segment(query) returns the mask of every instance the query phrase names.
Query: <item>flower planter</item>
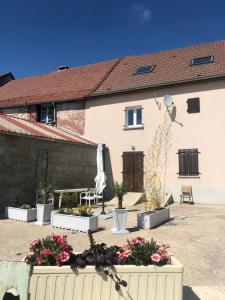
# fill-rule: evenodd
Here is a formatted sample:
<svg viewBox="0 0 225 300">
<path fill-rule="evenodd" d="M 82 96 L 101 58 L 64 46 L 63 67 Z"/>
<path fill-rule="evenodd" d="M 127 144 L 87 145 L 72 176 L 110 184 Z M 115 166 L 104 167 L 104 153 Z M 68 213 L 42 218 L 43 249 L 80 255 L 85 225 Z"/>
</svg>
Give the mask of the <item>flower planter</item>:
<svg viewBox="0 0 225 300">
<path fill-rule="evenodd" d="M 26 222 L 30 222 L 36 220 L 37 218 L 37 209 L 35 208 L 26 209 L 11 207 L 6 207 L 5 214 L 6 218 L 12 219 L 14 220 Z"/>
<path fill-rule="evenodd" d="M 174 258 L 172 258 L 172 264 L 159 267 L 151 265 L 151 266 L 116 265 L 114 269 L 120 279 L 124 280 L 128 283 L 128 287 L 121 287 L 121 292 L 115 291 L 115 283 L 109 277 L 105 277 L 103 273 L 97 273 L 95 267 L 89 266 L 84 269 L 78 269 L 72 270 L 69 266 L 57 267 L 34 267 L 30 282 L 30 300 L 68 300 L 77 299 L 82 300 L 93 299 L 97 300 L 104 299 L 110 300 L 121 299 L 146 299 L 169 300 L 182 300 L 183 278 L 183 266 Z"/>
<path fill-rule="evenodd" d="M 113 213 L 113 217 L 114 227 L 112 229 L 112 233 L 117 234 L 129 234 L 129 231 L 126 229 L 127 221 L 128 210 L 126 209 L 119 209 L 117 208 L 113 210 L 112 215 Z"/>
<path fill-rule="evenodd" d="M 170 219 L 170 209 L 168 208 L 164 208 L 164 209 L 150 213 L 143 213 L 137 214 L 137 225 L 139 228 L 146 229 L 150 229 L 159 226 L 159 225 L 164 223 Z"/>
<path fill-rule="evenodd" d="M 96 231 L 98 228 L 98 217 L 96 216 L 92 216 L 88 217 L 64 214 L 61 214 L 57 213 L 52 216 L 52 226 L 54 227 L 78 231 L 87 232 L 88 230 L 92 231 Z"/>
<path fill-rule="evenodd" d="M 51 213 L 53 209 L 53 205 L 51 204 L 37 204 L 37 220 L 36 224 L 41 225 L 46 225 L 51 223 Z"/>
</svg>

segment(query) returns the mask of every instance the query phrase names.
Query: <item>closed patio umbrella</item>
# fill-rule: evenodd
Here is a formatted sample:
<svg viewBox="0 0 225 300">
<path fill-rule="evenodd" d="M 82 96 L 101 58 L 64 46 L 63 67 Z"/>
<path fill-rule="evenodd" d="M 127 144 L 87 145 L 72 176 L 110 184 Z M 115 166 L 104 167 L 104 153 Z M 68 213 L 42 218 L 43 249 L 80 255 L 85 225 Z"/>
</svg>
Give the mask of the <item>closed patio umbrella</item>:
<svg viewBox="0 0 225 300">
<path fill-rule="evenodd" d="M 106 178 L 107 180 L 104 170 L 103 153 L 103 145 L 101 144 L 99 144 L 97 150 L 97 175 L 94 180 L 95 180 L 96 186 L 96 190 L 98 194 L 101 194 L 106 186 Z"/>
</svg>

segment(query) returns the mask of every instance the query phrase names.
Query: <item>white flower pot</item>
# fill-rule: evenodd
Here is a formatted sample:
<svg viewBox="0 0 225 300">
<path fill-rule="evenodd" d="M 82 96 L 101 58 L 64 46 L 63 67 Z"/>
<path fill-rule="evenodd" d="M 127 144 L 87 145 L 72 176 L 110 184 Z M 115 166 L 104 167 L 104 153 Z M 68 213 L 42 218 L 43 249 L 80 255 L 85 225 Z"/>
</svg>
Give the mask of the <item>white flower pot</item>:
<svg viewBox="0 0 225 300">
<path fill-rule="evenodd" d="M 98 216 L 92 216 L 88 217 L 64 214 L 57 213 L 52 216 L 52 226 L 54 227 L 79 231 L 86 232 L 90 230 L 91 231 L 96 231 L 98 228 Z"/>
<path fill-rule="evenodd" d="M 115 208 L 112 213 L 113 214 L 113 218 L 114 226 L 111 231 L 115 234 L 129 234 L 129 232 L 126 228 L 127 224 L 127 220 L 128 210 L 126 209 L 121 209 Z"/>
<path fill-rule="evenodd" d="M 37 220 L 36 224 L 41 225 L 46 225 L 51 223 L 51 213 L 53 209 L 53 205 L 51 204 L 37 204 Z"/>
<path fill-rule="evenodd" d="M 137 214 L 137 227 L 144 229 L 150 229 L 158 226 L 164 223 L 170 219 L 170 209 L 168 208 L 164 208 L 164 209 L 150 213 L 143 213 Z"/>
<path fill-rule="evenodd" d="M 101 299 L 108 300 L 137 299 L 174 300 L 182 300 L 183 296 L 183 266 L 174 258 L 172 258 L 172 264 L 159 267 L 151 265 L 150 266 L 116 265 L 113 269 L 119 278 L 127 282 L 127 287 L 121 287 L 120 293 L 115 290 L 115 284 L 111 278 L 105 278 L 104 274 L 97 273 L 94 266 L 88 266 L 84 269 L 77 269 L 73 270 L 70 266 L 54 267 L 47 267 L 35 266 L 33 269 L 29 287 L 30 300 L 70 300 L 74 299 L 81 300 L 93 299 L 97 300 Z"/>
<path fill-rule="evenodd" d="M 6 219 L 7 218 L 12 219 L 14 220 L 26 222 L 30 222 L 36 220 L 37 218 L 37 209 L 35 208 L 26 209 L 11 207 L 6 207 L 5 212 Z"/>
</svg>

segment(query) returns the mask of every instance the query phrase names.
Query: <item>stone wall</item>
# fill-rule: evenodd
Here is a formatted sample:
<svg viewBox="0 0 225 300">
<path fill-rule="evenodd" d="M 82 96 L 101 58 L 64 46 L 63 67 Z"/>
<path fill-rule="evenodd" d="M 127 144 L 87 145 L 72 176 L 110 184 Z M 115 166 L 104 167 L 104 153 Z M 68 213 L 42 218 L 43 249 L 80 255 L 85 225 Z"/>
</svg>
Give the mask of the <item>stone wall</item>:
<svg viewBox="0 0 225 300">
<path fill-rule="evenodd" d="M 77 133 L 83 135 L 85 128 L 85 105 L 84 101 L 72 101 L 74 102 L 69 102 L 55 103 L 56 113 L 56 125 L 76 132 Z M 24 106 L 12 108 L 6 108 L 0 109 L 2 113 L 10 115 L 28 120 L 37 118 L 37 112 L 36 105 L 32 105 L 27 107 Z"/>
<path fill-rule="evenodd" d="M 37 185 L 44 180 L 47 175 L 49 182 L 54 183 L 57 189 L 85 187 L 94 187 L 94 180 L 97 171 L 96 166 L 96 147 L 79 144 L 74 144 L 66 142 L 58 142 L 28 137 L 0 133 L 0 211 L 2 212 L 7 205 L 12 205 L 16 198 L 19 197 L 31 203 L 35 203 L 35 193 Z"/>
<path fill-rule="evenodd" d="M 20 118 L 27 120 L 31 120 L 32 119 L 36 120 L 37 113 L 35 104 L 34 106 L 29 106 L 26 108 L 25 106 L 12 108 L 6 108 L 0 109 L 1 112 L 5 114 Z"/>
<path fill-rule="evenodd" d="M 85 124 L 85 108 L 84 101 L 72 101 L 74 102 L 70 102 L 58 103 L 56 105 L 56 110 L 57 126 L 66 128 L 74 131 L 80 134 L 84 134 Z"/>
</svg>

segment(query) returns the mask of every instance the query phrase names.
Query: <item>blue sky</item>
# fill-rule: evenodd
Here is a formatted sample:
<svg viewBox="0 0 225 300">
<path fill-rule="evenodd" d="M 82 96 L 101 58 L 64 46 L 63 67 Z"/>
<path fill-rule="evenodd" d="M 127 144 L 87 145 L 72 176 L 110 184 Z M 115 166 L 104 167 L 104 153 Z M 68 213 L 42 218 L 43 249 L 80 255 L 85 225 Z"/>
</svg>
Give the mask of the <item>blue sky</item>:
<svg viewBox="0 0 225 300">
<path fill-rule="evenodd" d="M 196 0 L 181 1 L 143 0 L 138 1 L 134 0 L 78 0 L 0 0 L 0 73 L 10 71 L 14 73 L 17 78 L 35 75 L 55 70 L 59 65 L 77 66 L 101 61 L 126 55 L 141 54 L 179 47 L 216 40 L 225 39 L 225 1 L 221 0 L 208 1 Z"/>
</svg>

